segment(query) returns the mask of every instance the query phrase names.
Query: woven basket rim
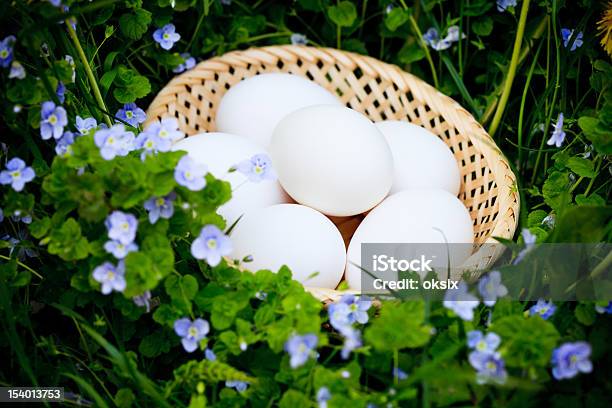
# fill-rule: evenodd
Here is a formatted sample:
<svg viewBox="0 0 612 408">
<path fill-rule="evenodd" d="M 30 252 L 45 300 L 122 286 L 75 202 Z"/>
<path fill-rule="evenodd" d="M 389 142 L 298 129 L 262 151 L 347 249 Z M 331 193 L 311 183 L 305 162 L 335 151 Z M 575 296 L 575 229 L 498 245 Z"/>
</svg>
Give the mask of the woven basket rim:
<svg viewBox="0 0 612 408">
<path fill-rule="evenodd" d="M 276 64 L 280 61 L 289 62 L 300 60 L 305 64 L 323 64 L 340 65 L 344 68 L 359 70 L 365 75 L 390 82 L 398 88 L 398 92 L 409 92 L 418 100 L 437 112 L 450 122 L 457 132 L 464 135 L 484 159 L 498 190 L 496 206 L 498 213 L 487 239 L 479 244 L 499 242 L 493 237 L 512 239 L 517 226 L 520 203 L 516 178 L 507 159 L 487 132 L 465 108 L 424 81 L 392 64 L 387 63 L 368 56 L 332 48 L 290 45 L 277 45 L 275 46 L 255 47 L 244 50 L 235 50 L 200 62 L 192 69 L 176 76 L 158 93 L 148 108 L 145 127 L 154 121 L 169 116 L 168 109 L 176 109 L 178 98 L 190 90 L 191 86 L 209 80 L 215 81 L 215 73 L 226 73 L 238 67 L 245 67 L 255 63 L 264 64 Z M 499 257 L 500 253 L 483 254 L 477 249 L 464 265 L 482 268 L 491 264 Z M 345 292 L 333 289 L 305 287 L 321 300 L 336 300 Z M 204 129 L 196 133 L 205 133 Z"/>
</svg>

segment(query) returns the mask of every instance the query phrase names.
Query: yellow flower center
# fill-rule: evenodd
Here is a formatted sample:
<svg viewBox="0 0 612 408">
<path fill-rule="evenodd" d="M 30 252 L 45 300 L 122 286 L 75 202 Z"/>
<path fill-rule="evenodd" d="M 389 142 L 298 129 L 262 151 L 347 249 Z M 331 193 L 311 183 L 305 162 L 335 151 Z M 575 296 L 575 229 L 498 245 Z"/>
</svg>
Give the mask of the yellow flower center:
<svg viewBox="0 0 612 408">
<path fill-rule="evenodd" d="M 126 118 L 131 119 L 133 116 L 133 112 L 131 111 L 126 111 Z"/>
<path fill-rule="evenodd" d="M 476 350 L 482 351 L 486 350 L 487 347 L 485 342 L 481 340 L 481 341 L 478 342 L 476 348 L 478 349 Z"/>
<path fill-rule="evenodd" d="M 19 170 L 17 170 L 11 173 L 12 178 L 19 178 L 21 174 Z"/>
<path fill-rule="evenodd" d="M 145 145 L 148 149 L 152 149 L 154 146 L 154 144 L 152 140 L 148 140 Z"/>
<path fill-rule="evenodd" d="M 216 240 L 211 238 L 207 240 L 206 244 L 209 249 L 215 249 L 217 246 L 217 242 Z"/>
<path fill-rule="evenodd" d="M 108 271 L 106 276 L 107 280 L 113 280 L 115 276 L 115 273 L 111 271 Z"/>
<path fill-rule="evenodd" d="M 185 173 L 185 178 L 189 180 L 192 179 L 192 175 L 191 172 L 187 171 Z"/>
<path fill-rule="evenodd" d="M 55 114 L 53 114 L 49 116 L 48 121 L 50 124 L 54 125 L 56 124 L 58 120 Z"/>
<path fill-rule="evenodd" d="M 254 171 L 256 174 L 260 174 L 263 173 L 264 169 L 261 166 L 257 165 L 256 164 Z"/>
<path fill-rule="evenodd" d="M 198 330 L 194 327 L 190 327 L 188 330 L 188 335 L 191 337 L 196 337 L 198 334 Z"/>
<path fill-rule="evenodd" d="M 164 199 L 162 198 L 158 198 L 156 201 L 156 205 L 158 206 L 162 206 L 164 203 Z"/>
<path fill-rule="evenodd" d="M 486 365 L 487 369 L 490 370 L 495 370 L 496 366 L 494 362 L 488 362 Z"/>
<path fill-rule="evenodd" d="M 114 144 L 115 141 L 114 136 L 113 138 L 112 136 L 107 139 L 107 144 L 111 145 Z"/>
<path fill-rule="evenodd" d="M 167 40 L 168 40 L 170 36 L 169 35 L 168 33 L 164 33 L 163 36 L 164 39 Z"/>
<path fill-rule="evenodd" d="M 0 57 L 2 58 L 6 58 L 8 55 L 9 54 L 7 50 L 4 50 L 0 51 Z"/>
<path fill-rule="evenodd" d="M 166 138 L 168 136 L 168 132 L 167 131 L 162 129 L 161 131 L 160 129 L 158 136 L 161 138 Z"/>
<path fill-rule="evenodd" d="M 125 231 L 129 230 L 129 224 L 126 222 L 125 222 L 121 224 L 121 228 Z"/>
</svg>

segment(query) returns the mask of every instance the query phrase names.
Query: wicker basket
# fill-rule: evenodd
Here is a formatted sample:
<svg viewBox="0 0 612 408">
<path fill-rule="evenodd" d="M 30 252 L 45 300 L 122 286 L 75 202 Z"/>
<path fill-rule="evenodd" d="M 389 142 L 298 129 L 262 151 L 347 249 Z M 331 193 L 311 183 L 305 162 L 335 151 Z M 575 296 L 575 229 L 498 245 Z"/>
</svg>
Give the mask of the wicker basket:
<svg viewBox="0 0 612 408">
<path fill-rule="evenodd" d="M 148 108 L 146 125 L 164 117 L 177 117 L 182 131 L 189 135 L 215 130 L 215 114 L 219 102 L 227 90 L 242 79 L 266 72 L 285 72 L 307 77 L 337 95 L 347 106 L 364 114 L 374 121 L 390 119 L 403 120 L 422 126 L 435 134 L 450 147 L 459 165 L 462 181 L 459 197 L 470 212 L 474 226 L 475 251 L 464 266 L 465 270 L 484 269 L 500 256 L 500 247 L 489 245 L 478 248 L 480 244 L 497 242 L 492 237 L 512 238 L 518 224 L 519 196 L 516 186 L 516 180 L 507 160 L 491 138 L 477 121 L 461 106 L 426 83 L 394 66 L 369 57 L 334 49 L 287 45 L 258 48 L 232 52 L 201 62 L 194 68 L 174 78 L 159 93 Z M 322 301 L 335 300 L 341 295 L 340 291 L 318 288 L 307 288 Z"/>
</svg>

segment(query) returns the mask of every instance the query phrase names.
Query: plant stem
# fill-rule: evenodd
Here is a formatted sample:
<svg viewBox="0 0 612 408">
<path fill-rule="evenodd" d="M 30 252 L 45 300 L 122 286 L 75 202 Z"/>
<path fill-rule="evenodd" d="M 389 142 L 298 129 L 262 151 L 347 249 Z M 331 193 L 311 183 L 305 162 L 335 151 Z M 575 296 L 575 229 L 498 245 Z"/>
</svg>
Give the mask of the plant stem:
<svg viewBox="0 0 612 408">
<path fill-rule="evenodd" d="M 509 69 L 500 100 L 488 133 L 493 137 L 499 126 L 507 103 L 518 66 L 521 47 L 526 25 L 527 16 L 529 8 L 530 0 L 524 0 L 522 4 L 520 16 Z"/>
<path fill-rule="evenodd" d="M 76 49 L 80 59 L 83 65 L 95 98 L 98 105 L 103 112 L 107 112 L 108 111 L 106 107 L 99 88 L 97 82 L 87 58 L 76 33 L 70 21 L 67 19 L 65 22 L 69 35 Z M 104 117 L 106 123 L 110 128 L 112 125 L 111 119 L 106 113 Z"/>
<path fill-rule="evenodd" d="M 23 263 L 18 260 L 16 260 L 17 265 L 27 270 L 36 276 L 41 279 L 44 279 L 44 277 L 33 269 L 27 265 Z M 12 259 L 11 258 L 4 255 L 0 255 L 0 259 L 2 259 L 10 261 Z"/>
</svg>

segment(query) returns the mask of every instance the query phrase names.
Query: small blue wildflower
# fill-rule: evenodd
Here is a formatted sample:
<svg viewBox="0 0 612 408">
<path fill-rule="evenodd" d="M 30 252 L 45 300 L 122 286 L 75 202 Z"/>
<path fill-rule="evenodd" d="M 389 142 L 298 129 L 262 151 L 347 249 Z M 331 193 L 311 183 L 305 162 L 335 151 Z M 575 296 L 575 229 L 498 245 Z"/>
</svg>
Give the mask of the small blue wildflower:
<svg viewBox="0 0 612 408">
<path fill-rule="evenodd" d="M 25 79 L 24 78 L 26 77 L 26 73 L 25 69 L 21 63 L 17 61 L 12 61 L 11 66 L 9 74 L 9 78 Z"/>
<path fill-rule="evenodd" d="M 394 5 L 392 4 L 388 4 L 385 8 L 385 14 L 390 14 L 393 9 L 394 9 Z"/>
<path fill-rule="evenodd" d="M 596 304 L 595 309 L 598 313 L 603 314 L 612 314 L 612 301 L 611 301 L 606 305 L 605 306 L 597 305 Z"/>
<path fill-rule="evenodd" d="M 497 5 L 497 9 L 499 12 L 503 12 L 507 10 L 508 7 L 516 7 L 517 5 L 517 0 L 498 0 L 496 1 Z"/>
<path fill-rule="evenodd" d="M 556 123 L 553 126 L 553 131 L 550 138 L 547 142 L 547 145 L 555 145 L 557 148 L 561 146 L 565 140 L 566 134 L 563 130 L 564 117 L 563 112 L 559 113 Z"/>
<path fill-rule="evenodd" d="M 64 128 L 67 124 L 67 115 L 65 109 L 60 106 L 56 106 L 54 102 L 50 101 L 45 101 L 41 106 L 40 134 L 43 140 L 47 140 L 51 138 L 59 139 L 63 134 Z"/>
<path fill-rule="evenodd" d="M 448 27 L 447 31 L 447 35 L 445 38 L 445 40 L 451 43 L 453 42 L 457 42 L 461 39 L 463 39 L 467 36 L 463 33 L 461 33 L 459 26 L 455 25 Z"/>
<path fill-rule="evenodd" d="M 196 64 L 196 60 L 188 53 L 181 53 L 180 55 L 182 59 L 183 57 L 183 62 L 174 68 L 173 71 L 175 73 L 181 73 L 188 70 L 192 69 Z"/>
<path fill-rule="evenodd" d="M 206 360 L 211 361 L 216 361 L 217 359 L 216 355 L 213 351 L 212 349 L 206 348 L 204 352 Z"/>
<path fill-rule="evenodd" d="M 252 182 L 260 182 L 265 180 L 269 180 L 273 181 L 277 179 L 277 177 L 272 165 L 269 155 L 261 153 L 263 154 L 257 154 L 248 159 L 242 161 L 235 166 L 237 170 L 248 178 Z"/>
<path fill-rule="evenodd" d="M 328 388 L 324 386 L 317 391 L 316 398 L 319 408 L 327 408 L 328 404 L 327 403 L 331 398 L 331 394 Z"/>
<path fill-rule="evenodd" d="M 64 84 L 62 83 L 64 82 L 59 81 L 56 90 L 56 95 L 59 101 L 59 102 L 63 104 L 65 101 L 65 91 L 66 89 Z"/>
<path fill-rule="evenodd" d="M 473 349 L 478 352 L 485 353 L 494 353 L 497 349 L 501 342 L 501 338 L 496 333 L 490 332 L 485 335 L 480 331 L 474 330 L 467 333 L 467 344 L 469 348 Z"/>
<path fill-rule="evenodd" d="M 72 154 L 72 145 L 75 141 L 75 137 L 74 133 L 69 131 L 65 131 L 61 138 L 57 140 L 55 151 L 57 155 L 62 156 L 68 156 Z"/>
<path fill-rule="evenodd" d="M 284 346 L 285 351 L 290 355 L 290 366 L 294 369 L 304 365 L 308 359 L 316 355 L 315 349 L 318 342 L 318 337 L 314 334 L 298 335 L 294 333 L 286 342 Z"/>
<path fill-rule="evenodd" d="M 106 160 L 111 160 L 118 156 L 125 156 L 135 148 L 135 138 L 133 133 L 125 130 L 124 124 L 116 124 L 109 128 L 99 130 L 95 133 L 94 138 L 95 143 L 100 149 L 101 156 Z"/>
<path fill-rule="evenodd" d="M 160 120 L 162 121 L 152 123 L 145 131 L 150 134 L 154 135 L 160 139 L 165 141 L 167 140 L 172 143 L 184 137 L 184 133 L 179 129 L 178 121 L 174 118 L 164 118 Z M 160 148 L 159 151 L 167 151 Z"/>
<path fill-rule="evenodd" d="M 241 393 L 245 391 L 248 387 L 249 383 L 248 382 L 240 381 L 226 381 L 225 384 L 227 388 L 233 388 L 237 391 Z"/>
<path fill-rule="evenodd" d="M 185 350 L 190 353 L 196 350 L 200 341 L 206 337 L 210 330 L 210 324 L 205 320 L 200 318 L 196 319 L 192 322 L 189 318 L 182 318 L 174 321 L 174 329 L 176 334 L 182 338 L 181 342 Z"/>
<path fill-rule="evenodd" d="M 343 348 L 341 350 L 341 359 L 347 359 L 352 351 L 362 346 L 361 335 L 360 331 L 350 326 L 346 326 L 339 330 L 344 338 Z"/>
<path fill-rule="evenodd" d="M 573 378 L 580 372 L 585 373 L 590 373 L 592 370 L 592 364 L 589 358 L 591 354 L 591 347 L 589 343 L 582 341 L 571 343 L 564 343 L 553 351 L 551 361 L 553 366 L 552 373 L 554 378 L 558 380 Z"/>
<path fill-rule="evenodd" d="M 61 0 L 48 0 L 52 5 L 56 7 L 60 7 L 62 4 L 61 5 Z"/>
<path fill-rule="evenodd" d="M 13 57 L 13 46 L 16 40 L 16 36 L 10 35 L 0 41 L 0 64 L 3 68 L 7 68 L 11 64 Z"/>
<path fill-rule="evenodd" d="M 491 381 L 501 384 L 505 383 L 507 377 L 507 373 L 505 369 L 505 363 L 498 352 L 492 353 L 474 351 L 469 354 L 468 358 L 470 363 L 477 371 L 477 375 L 476 380 L 478 384 L 484 384 Z"/>
<path fill-rule="evenodd" d="M 349 306 L 350 311 L 347 317 L 350 323 L 358 322 L 356 323 L 364 324 L 368 322 L 369 317 L 367 312 L 370 308 L 372 306 L 372 302 L 370 298 L 366 296 L 357 296 L 350 294 L 341 296 L 340 303 L 343 303 Z"/>
<path fill-rule="evenodd" d="M 527 253 L 533 249 L 536 243 L 537 237 L 533 234 L 525 227 L 521 232 L 521 236 L 522 236 L 525 247 L 519 252 L 517 256 L 513 262 L 513 264 L 517 264 L 522 261 L 522 260 L 527 254 Z"/>
<path fill-rule="evenodd" d="M 408 378 L 408 374 L 398 367 L 395 367 L 393 370 L 393 377 L 398 379 L 399 381 L 404 380 Z"/>
<path fill-rule="evenodd" d="M 574 31 L 567 28 L 562 28 L 561 31 L 564 47 L 567 48 L 570 44 L 571 39 L 572 41 L 572 36 L 574 36 Z M 573 40 L 570 50 L 572 52 L 583 45 L 583 32 L 578 32 Z"/>
<path fill-rule="evenodd" d="M 452 26 L 447 29 L 447 35 L 444 39 L 440 39 L 438 31 L 433 27 L 427 30 L 423 37 L 424 42 L 433 49 L 437 51 L 445 50 L 451 47 L 452 43 L 459 41 L 460 38 L 465 38 L 465 34 L 461 33 L 458 26 Z"/>
<path fill-rule="evenodd" d="M 298 33 L 293 33 L 290 38 L 291 44 L 294 45 L 307 45 L 308 41 L 307 37 L 305 35 Z"/>
<path fill-rule="evenodd" d="M 340 330 L 346 327 L 350 326 L 351 322 L 350 322 L 348 317 L 351 312 L 347 303 L 336 302 L 329 305 L 328 310 L 328 314 L 330 323 L 336 330 Z"/>
<path fill-rule="evenodd" d="M 255 294 L 255 298 L 262 301 L 266 300 L 267 296 L 268 296 L 266 292 L 261 291 L 257 291 Z"/>
<path fill-rule="evenodd" d="M 138 225 L 138 221 L 134 215 L 117 210 L 115 210 L 105 219 L 105 225 L 108 231 L 108 236 L 111 240 L 115 240 L 125 245 L 131 244 L 134 240 L 136 235 Z"/>
<path fill-rule="evenodd" d="M 552 316 L 556 312 L 556 307 L 552 301 L 547 302 L 543 299 L 539 299 L 529 310 L 530 316 L 539 315 L 542 319 L 546 320 Z"/>
<path fill-rule="evenodd" d="M 443 305 L 446 308 L 451 310 L 462 319 L 469 321 L 473 320 L 474 314 L 474 310 L 479 304 L 479 300 L 474 296 L 468 292 L 468 287 L 466 283 L 461 281 L 456 289 L 448 289 L 445 294 Z"/>
<path fill-rule="evenodd" d="M 147 210 L 149 214 L 149 220 L 151 224 L 155 224 L 159 218 L 167 219 L 171 218 L 174 212 L 174 207 L 173 203 L 176 198 L 176 194 L 172 192 L 164 197 L 152 197 L 145 202 L 144 205 L 145 210 Z"/>
<path fill-rule="evenodd" d="M 552 213 L 548 215 L 542 220 L 541 224 L 551 229 L 554 228 L 556 222 L 556 218 L 555 214 Z"/>
<path fill-rule="evenodd" d="M 93 129 L 97 128 L 97 123 L 96 119 L 92 117 L 82 118 L 81 117 L 77 115 L 76 118 L 76 128 L 78 132 L 82 135 L 87 135 Z"/>
<path fill-rule="evenodd" d="M 64 59 L 69 65 L 72 71 L 71 79 L 71 83 L 72 81 L 74 84 L 76 77 L 76 66 L 74 60 L 74 58 L 70 55 L 65 55 Z"/>
<path fill-rule="evenodd" d="M 493 306 L 496 302 L 497 299 L 507 295 L 508 291 L 506 287 L 502 284 L 501 279 L 501 275 L 499 271 L 494 270 L 489 273 L 481 278 L 478 284 L 479 293 L 480 293 L 483 299 L 483 303 L 487 306 Z"/>
<path fill-rule="evenodd" d="M 138 125 L 146 120 L 146 116 L 145 112 L 134 103 L 126 104 L 116 112 L 115 116 L 120 119 L 124 121 L 133 127 L 138 127 Z"/>
<path fill-rule="evenodd" d="M 138 251 L 138 245 L 133 242 L 127 243 L 129 244 L 124 244 L 117 240 L 109 240 L 104 244 L 104 248 L 106 252 L 111 253 L 114 257 L 118 259 L 122 259 L 126 257 L 128 253 Z"/>
<path fill-rule="evenodd" d="M 176 167 L 174 173 L 175 179 L 178 184 L 187 188 L 193 191 L 198 191 L 203 189 L 206 185 L 205 176 L 207 172 L 207 168 L 204 164 L 198 163 L 188 155 L 186 155 L 181 158 Z"/>
<path fill-rule="evenodd" d="M 142 295 L 134 296 L 132 299 L 135 304 L 140 307 L 146 307 L 147 314 L 149 311 L 150 313 L 150 304 L 151 298 L 152 296 L 150 291 L 146 291 L 141 294 Z"/>
<path fill-rule="evenodd" d="M 195 259 L 205 260 L 209 265 L 214 267 L 220 263 L 222 257 L 231 253 L 232 249 L 232 244 L 230 238 L 223 233 L 219 228 L 214 225 L 205 225 L 202 229 L 198 237 L 193 242 L 191 246 L 191 252 Z"/>
<path fill-rule="evenodd" d="M 30 167 L 26 166 L 26 164 L 22 159 L 15 157 L 8 161 L 6 168 L 7 169 L 0 172 L 0 184 L 6 185 L 10 184 L 15 191 L 19 192 L 24 188 L 25 184 L 31 181 L 35 178 L 35 171 Z"/>
<path fill-rule="evenodd" d="M 32 216 L 28 214 L 24 215 L 21 214 L 23 213 L 19 210 L 15 210 L 11 216 L 11 219 L 15 222 L 22 222 L 26 224 L 30 224 L 32 221 Z"/>
<path fill-rule="evenodd" d="M 156 30 L 153 35 L 153 39 L 158 43 L 159 43 L 162 48 L 166 50 L 170 50 L 176 42 L 180 40 L 181 36 L 175 32 L 175 26 L 172 24 L 166 24 L 165 26 Z"/>
<path fill-rule="evenodd" d="M 125 265 L 121 260 L 116 267 L 111 262 L 105 262 L 101 265 L 95 268 L 93 272 L 93 279 L 102 284 L 101 289 L 102 294 L 106 295 L 111 293 L 113 291 L 122 292 L 126 289 L 125 270 Z"/>
</svg>

